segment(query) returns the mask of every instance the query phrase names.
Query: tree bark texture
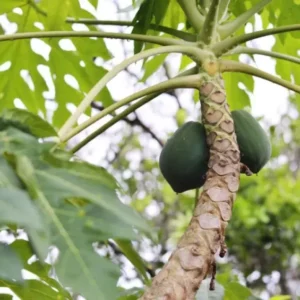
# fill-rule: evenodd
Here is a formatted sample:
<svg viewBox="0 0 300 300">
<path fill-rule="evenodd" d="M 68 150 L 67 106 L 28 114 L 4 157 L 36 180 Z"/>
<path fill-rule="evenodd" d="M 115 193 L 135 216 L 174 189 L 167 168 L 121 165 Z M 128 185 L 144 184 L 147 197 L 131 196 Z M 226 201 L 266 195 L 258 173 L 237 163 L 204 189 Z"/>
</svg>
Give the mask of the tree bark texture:
<svg viewBox="0 0 300 300">
<path fill-rule="evenodd" d="M 219 256 L 224 256 L 226 252 L 225 237 L 225 229 L 231 217 L 233 203 L 239 187 L 240 167 L 240 154 L 236 138 L 233 120 L 226 99 L 226 95 L 220 73 L 213 76 L 207 76 L 205 81 L 199 88 L 201 104 L 202 120 L 206 130 L 207 140 L 210 150 L 209 167 L 203 189 L 195 207 L 192 219 L 186 231 L 180 240 L 175 250 L 166 264 L 153 280 L 152 285 L 146 291 L 140 300 L 193 300 L 198 289 L 203 279 L 210 275 L 214 277 L 215 269 L 215 255 L 220 248 Z"/>
</svg>

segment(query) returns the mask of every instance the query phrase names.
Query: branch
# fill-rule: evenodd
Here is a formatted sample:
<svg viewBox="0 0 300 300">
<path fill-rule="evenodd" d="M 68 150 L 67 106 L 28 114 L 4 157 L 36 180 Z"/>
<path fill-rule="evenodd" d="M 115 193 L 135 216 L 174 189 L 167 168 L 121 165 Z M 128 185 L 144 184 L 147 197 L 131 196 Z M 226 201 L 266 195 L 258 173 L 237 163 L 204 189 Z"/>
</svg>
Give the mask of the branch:
<svg viewBox="0 0 300 300">
<path fill-rule="evenodd" d="M 164 144 L 163 143 L 153 131 L 139 119 L 136 113 L 135 114 L 135 118 L 132 120 L 131 120 L 126 117 L 123 119 L 124 121 L 132 126 L 138 126 L 142 128 L 145 132 L 151 135 L 151 137 L 157 141 L 162 148 Z M 99 111 L 103 111 L 104 109 L 104 107 L 102 105 L 95 102 L 91 102 L 91 107 L 98 110 Z M 115 116 L 115 114 L 111 113 L 111 115 Z"/>
<path fill-rule="evenodd" d="M 219 32 L 222 39 L 226 38 L 235 32 L 241 27 L 245 25 L 248 20 L 254 15 L 262 9 L 269 3 L 272 1 L 270 0 L 262 0 L 250 9 L 245 12 L 232 21 L 219 26 L 218 28 L 218 32 Z"/>
<path fill-rule="evenodd" d="M 75 24 L 96 25 L 103 25 L 122 26 L 134 26 L 134 23 L 131 21 L 109 20 L 86 19 L 81 19 L 67 18 L 66 22 L 71 24 Z M 152 24 L 150 24 L 149 28 L 155 31 L 157 31 L 165 33 L 171 35 L 189 42 L 196 42 L 196 36 L 193 34 L 186 32 L 185 32 L 168 27 L 160 25 Z"/>
<path fill-rule="evenodd" d="M 274 28 L 259 31 L 250 33 L 235 37 L 225 39 L 225 40 L 218 43 L 217 43 L 211 47 L 211 49 L 215 54 L 218 57 L 227 52 L 233 48 L 248 41 L 252 40 L 266 36 L 288 32 L 296 31 L 300 30 L 300 24 L 293 24 L 295 25 L 291 25 Z"/>
<path fill-rule="evenodd" d="M 178 2 L 185 14 L 187 19 L 191 24 L 194 29 L 195 29 L 196 33 L 200 33 L 200 31 L 204 23 L 204 18 L 199 11 L 196 4 L 196 1 L 186 0 L 177 0 Z"/>
<path fill-rule="evenodd" d="M 238 47 L 223 55 L 225 56 L 229 56 L 237 54 L 248 54 L 253 55 L 257 54 L 258 55 L 262 55 L 266 56 L 280 59 L 295 63 L 300 64 L 300 58 L 276 52 L 262 50 L 255 48 L 247 48 L 249 47 L 238 46 Z"/>
<path fill-rule="evenodd" d="M 68 132 L 76 122 L 79 117 L 87 108 L 94 99 L 107 84 L 113 78 L 120 72 L 125 68 L 131 64 L 136 62 L 142 59 L 152 56 L 165 53 L 181 53 L 193 56 L 194 60 L 200 62 L 211 56 L 210 52 L 193 47 L 189 46 L 167 46 L 163 47 L 146 50 L 135 55 L 125 60 L 121 63 L 114 67 L 113 69 L 100 79 L 100 80 L 89 92 L 83 100 L 79 105 L 74 113 L 66 122 L 60 130 L 59 135 L 62 141 L 66 141 L 66 136 L 69 136 Z"/>
<path fill-rule="evenodd" d="M 140 107 L 147 103 L 159 95 L 161 93 L 154 93 L 144 97 L 138 101 L 134 104 L 130 106 L 119 114 L 114 117 L 104 125 L 98 129 L 93 133 L 87 137 L 82 141 L 72 148 L 70 152 L 73 153 L 77 152 L 79 150 L 96 137 L 102 133 L 120 120 L 122 119 L 129 114 L 135 111 Z M 202 75 L 200 78 L 199 85 L 203 80 Z"/>
<path fill-rule="evenodd" d="M 145 42 L 152 43 L 165 46 L 166 45 L 187 45 L 187 42 L 176 39 L 162 37 L 156 36 L 152 36 L 140 34 L 134 34 L 120 33 L 110 32 L 88 31 L 41 31 L 39 32 L 29 32 L 10 34 L 4 35 L 0 35 L 0 41 L 9 41 L 26 39 L 37 38 L 70 37 L 68 38 L 77 37 L 96 37 L 103 38 L 120 39 L 140 41 Z"/>
<path fill-rule="evenodd" d="M 223 72 L 239 72 L 255 76 L 264 79 L 282 86 L 291 90 L 295 92 L 300 93 L 300 86 L 296 85 L 293 84 L 288 81 L 282 79 L 263 71 L 253 67 L 240 62 L 232 61 L 220 60 L 220 71 Z"/>
<path fill-rule="evenodd" d="M 218 17 L 219 5 L 220 0 L 212 0 L 211 3 L 209 10 L 205 18 L 205 20 L 202 29 L 200 33 L 199 39 L 205 43 L 206 45 L 211 44 L 211 43 L 214 38 L 216 33 L 216 29 L 218 21 Z"/>
<path fill-rule="evenodd" d="M 179 108 L 182 108 L 181 104 L 175 90 L 172 90 L 168 92 L 169 95 L 174 97 L 175 98 Z M 166 62 L 164 62 L 163 65 L 164 71 L 165 69 L 165 74 L 168 80 L 170 80 L 172 78 L 170 74 L 168 66 Z"/>
</svg>

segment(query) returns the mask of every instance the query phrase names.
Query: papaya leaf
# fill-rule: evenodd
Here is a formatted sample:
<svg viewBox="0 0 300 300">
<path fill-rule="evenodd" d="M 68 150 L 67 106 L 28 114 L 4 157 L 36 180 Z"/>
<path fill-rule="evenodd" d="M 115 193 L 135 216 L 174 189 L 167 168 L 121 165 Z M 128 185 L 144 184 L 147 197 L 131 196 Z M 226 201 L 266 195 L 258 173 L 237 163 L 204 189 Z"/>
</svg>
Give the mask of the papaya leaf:
<svg viewBox="0 0 300 300">
<path fill-rule="evenodd" d="M 45 223 L 38 210 L 34 205 L 32 200 L 29 198 L 28 194 L 24 191 L 13 188 L 0 188 L 0 224 L 14 224 L 24 228 L 27 231 L 31 241 L 39 257 L 46 257 L 49 245 L 48 234 L 48 229 Z"/>
<path fill-rule="evenodd" d="M 5 245 L 1 243 L 0 244 L 0 266 L 1 264 L 0 273 L 0 278 L 3 280 L 13 281 L 13 280 L 19 283 L 23 283 L 22 273 L 21 273 L 23 266 L 21 261 L 18 256 L 15 252 L 9 245 Z"/>
<path fill-rule="evenodd" d="M 97 8 L 98 2 L 100 1 L 96 0 L 89 0 L 90 3 L 96 8 Z"/>
<path fill-rule="evenodd" d="M 250 100 L 249 96 L 244 89 L 241 89 L 238 85 L 240 82 L 245 84 L 246 88 L 246 90 L 251 91 L 251 87 L 253 90 L 253 78 L 249 76 L 244 74 L 235 73 L 231 73 L 229 74 L 224 74 L 225 86 L 227 96 L 227 100 L 230 106 L 230 109 L 233 110 L 241 109 L 245 107 L 250 106 Z"/>
<path fill-rule="evenodd" d="M 44 100 L 42 93 L 48 89 L 44 79 L 39 73 L 37 69 L 37 65 L 43 65 L 47 61 L 42 57 L 31 50 L 31 44 L 30 40 L 20 40 L 10 44 L 10 42 L 1 44 L 0 51 L 0 64 L 6 64 L 7 68 L 0 72 L 0 88 L 1 92 L 0 99 L 0 111 L 4 108 L 14 108 L 14 99 L 19 98 L 29 110 L 36 113 L 39 111 L 45 112 Z M 27 5 L 22 7 L 23 13 L 22 15 L 10 13 L 8 16 L 9 20 L 18 24 L 22 31 L 37 31 L 37 29 L 34 25 L 34 23 L 37 18 L 36 12 Z"/>
<path fill-rule="evenodd" d="M 59 30 L 65 22 L 67 16 L 70 8 L 71 2 L 75 2 L 74 1 L 68 0 L 63 1 L 59 0 L 52 0 L 47 2 L 48 5 L 47 10 L 47 20 L 48 18 L 47 26 L 48 30 Z"/>
<path fill-rule="evenodd" d="M 54 80 L 55 90 L 55 101 L 60 104 L 55 112 L 53 121 L 56 126 L 61 126 L 69 115 L 71 114 L 67 109 L 67 104 L 72 103 L 76 105 L 80 103 L 84 96 L 107 72 L 104 68 L 96 65 L 94 61 L 94 57 L 102 57 L 104 60 L 110 58 L 110 54 L 107 51 L 101 39 L 87 39 L 83 40 L 77 39 L 71 39 L 76 49 L 77 50 L 63 51 L 60 47 L 60 40 L 52 40 L 50 44 L 52 46 L 52 50 L 50 54 L 50 70 L 55 76 Z M 112 97 L 106 87 L 94 100 L 101 102 L 105 107 L 113 103 Z M 66 82 L 66 76 L 72 76 L 77 81 L 78 87 L 72 86 Z M 89 114 L 91 110 L 90 109 L 85 113 Z M 64 60 L 64 64 L 60 63 Z"/>
<path fill-rule="evenodd" d="M 0 293 L 1 297 L 1 300 L 13 300 L 13 296 L 12 295 Z M 1 280 L 0 282 L 1 284 Z"/>
<path fill-rule="evenodd" d="M 20 188 L 23 186 L 22 185 L 19 179 L 15 173 L 13 169 L 9 164 L 5 158 L 1 155 L 0 158 L 0 187 L 11 187 Z"/>
<path fill-rule="evenodd" d="M 8 109 L 4 110 L 0 116 L 7 120 L 10 120 L 17 121 L 25 125 L 30 129 L 31 133 L 35 135 L 37 137 L 43 138 L 48 137 L 57 136 L 57 134 L 54 128 L 47 122 L 37 115 L 34 114 L 25 110 L 14 108 L 16 109 Z"/>
<path fill-rule="evenodd" d="M 29 134 L 23 132 L 15 128 L 10 127 L 5 130 L 0 132 L 0 152 L 4 153 L 5 152 L 9 154 L 20 155 L 20 154 L 25 155 L 25 154 L 33 158 L 37 159 L 45 149 L 48 143 L 40 144 L 37 139 L 33 136 Z"/>
<path fill-rule="evenodd" d="M 21 7 L 27 4 L 29 2 L 26 0 L 11 0 L 9 1 L 1 1 L 0 4 L 0 14 L 3 14 L 11 11 L 16 7 Z"/>
<path fill-rule="evenodd" d="M 116 299 L 116 292 L 115 286 L 120 275 L 118 269 L 113 263 L 106 259 L 99 256 L 96 252 L 93 243 L 97 242 L 101 236 L 98 231 L 89 229 L 84 219 L 80 214 L 70 215 L 66 209 L 69 205 L 63 201 L 65 197 L 59 203 L 55 203 L 57 208 L 56 211 L 52 204 L 52 198 L 62 194 L 61 187 L 57 186 L 55 188 L 51 187 L 51 193 L 41 182 L 39 175 L 40 171 L 34 169 L 29 159 L 23 156 L 18 158 L 16 162 L 18 175 L 22 178 L 27 187 L 39 202 L 45 217 L 48 221 L 51 227 L 51 244 L 56 246 L 59 250 L 59 255 L 55 265 L 55 271 L 60 281 L 65 286 L 72 287 L 73 291 L 81 294 L 87 298 L 93 299 L 97 298 L 102 299 Z M 65 182 L 66 190 L 73 190 L 74 187 Z M 96 193 L 99 198 L 99 189 Z M 75 191 L 69 192 L 72 194 L 77 192 Z M 52 186 L 50 181 L 48 187 Z"/>
<path fill-rule="evenodd" d="M 143 295 L 144 291 L 143 289 L 137 288 L 130 288 L 132 289 L 127 289 L 120 292 L 120 296 L 116 299 L 119 300 L 137 300 Z"/>
<path fill-rule="evenodd" d="M 117 240 L 115 240 L 115 241 L 122 252 L 126 257 L 133 265 L 138 271 L 142 276 L 144 279 L 146 283 L 148 280 L 147 274 L 145 268 L 146 270 L 146 264 L 134 248 L 131 242 L 132 241 L 128 241 L 119 239 Z"/>
<path fill-rule="evenodd" d="M 115 190 L 108 186 L 101 176 L 97 177 L 92 174 L 88 174 L 78 169 L 75 164 L 72 171 L 64 169 L 49 168 L 45 170 L 37 170 L 35 171 L 39 185 L 45 195 L 53 205 L 56 205 L 67 198 L 76 197 L 87 199 L 102 208 L 111 213 L 114 217 L 119 219 L 126 223 L 148 232 L 148 227 L 142 218 L 130 208 L 122 203 L 118 198 Z"/>
<path fill-rule="evenodd" d="M 150 26 L 152 20 L 154 16 L 154 6 L 155 0 L 145 0 L 141 5 L 135 16 L 133 20 L 134 26 L 132 32 L 133 33 L 146 34 Z M 134 43 L 134 54 L 135 54 L 141 51 L 144 43 L 136 41 Z"/>
<path fill-rule="evenodd" d="M 272 19 L 272 23 L 273 23 L 275 27 L 277 27 L 286 25 L 297 24 L 299 23 L 299 19 L 298 17 L 300 12 L 300 8 L 299 1 L 296 5 L 296 1 L 283 2 L 280 0 L 273 0 L 270 6 L 271 6 L 270 9 L 276 17 Z M 290 33 L 293 38 L 299 39 L 300 35 L 299 31 L 295 31 Z M 279 35 L 278 38 L 282 41 L 280 42 L 284 42 L 288 35 L 284 34 L 283 35 Z"/>
<path fill-rule="evenodd" d="M 74 18 L 95 18 L 95 16 L 89 11 L 80 5 L 80 1 L 76 0 L 68 0 L 66 1 L 61 1 L 61 4 L 66 5 L 66 7 L 68 11 L 68 15 L 72 16 Z M 50 9 L 54 10 L 50 13 L 54 15 L 54 11 L 57 6 L 49 6 L 49 1 L 47 0 L 41 0 L 35 5 L 38 9 L 47 13 L 49 12 L 49 8 Z M 61 14 L 65 14 L 65 11 L 64 13 L 60 12 L 58 13 Z M 59 5 L 59 1 L 57 1 L 57 5 Z M 65 4 L 63 2 L 70 2 Z M 60 19 L 62 19 L 62 16 L 60 16 Z"/>
<path fill-rule="evenodd" d="M 170 0 L 156 0 L 155 3 L 153 11 L 154 16 L 156 25 L 159 25 L 165 16 L 167 10 L 170 2 Z"/>
<path fill-rule="evenodd" d="M 149 77 L 159 69 L 165 60 L 167 56 L 167 54 L 162 54 L 164 55 L 158 55 L 149 60 L 145 62 L 144 66 L 145 72 L 141 80 L 141 81 L 145 82 Z"/>
<path fill-rule="evenodd" d="M 225 290 L 225 294 L 224 299 L 227 300 L 248 300 L 248 299 L 251 295 L 251 291 L 246 287 L 242 285 L 237 282 L 230 282 L 224 286 Z"/>
<path fill-rule="evenodd" d="M 7 288 L 8 286 L 19 298 L 24 299 L 37 299 L 41 300 L 58 299 L 73 299 L 69 297 L 67 298 L 65 294 L 58 291 L 54 289 L 49 285 L 39 280 L 35 279 L 27 279 L 24 286 L 21 286 L 15 283 L 9 284 L 7 284 Z M 3 285 L 5 285 L 5 282 L 3 282 Z M 1 280 L 0 283 L 1 285 Z"/>
<path fill-rule="evenodd" d="M 3 224 L 11 223 L 19 225 L 21 227 L 30 228 L 41 231 L 45 231 L 45 228 L 43 220 L 40 215 L 38 210 L 36 208 L 26 192 L 15 188 L 0 188 L 0 223 Z"/>
<path fill-rule="evenodd" d="M 185 24 L 186 22 L 186 18 L 184 13 L 179 4 L 177 0 L 170 0 L 169 6 L 161 25 L 167 26 L 172 28 L 177 29 L 178 25 L 178 24 L 183 23 Z"/>
<path fill-rule="evenodd" d="M 6 66 L 0 73 L 0 109 L 14 107 L 14 99 L 20 99 L 28 110 L 35 113 L 41 111 L 45 113 L 45 101 L 44 94 L 48 89 L 45 79 L 38 66 L 48 67 L 54 85 L 55 99 L 49 99 L 57 101 L 59 105 L 54 115 L 53 123 L 57 126 L 61 125 L 71 113 L 67 109 L 66 105 L 70 103 L 77 105 L 83 99 L 85 95 L 107 71 L 103 67 L 95 65 L 94 58 L 100 57 L 106 60 L 111 57 L 103 39 L 82 38 L 72 39 L 75 49 L 67 51 L 63 43 L 71 40 L 54 38 L 53 39 L 33 40 L 21 40 L 12 42 L 5 42 L 1 43 L 0 52 L 0 64 Z M 29 4 L 22 6 L 22 14 L 8 13 L 7 18 L 12 22 L 17 23 L 17 32 L 28 32 L 37 31 L 36 22 L 37 18 L 46 29 L 47 25 L 47 17 L 41 14 Z M 73 12 L 72 17 L 87 17 L 87 12 L 81 8 L 78 1 L 71 1 L 70 13 Z M 102 91 L 96 100 L 101 101 L 105 107 L 112 103 L 112 98 L 107 88 Z M 38 8 L 47 11 L 48 1 L 43 0 L 37 4 Z M 61 25 L 61 30 L 73 30 L 70 24 L 65 23 Z M 32 42 L 40 42 L 39 47 Z M 71 79 L 75 85 L 70 84 Z M 25 56 L 27 59 L 20 59 Z M 42 53 L 38 49 L 43 49 Z M 50 53 L 49 59 L 47 53 Z"/>
<path fill-rule="evenodd" d="M 32 258 L 33 254 L 32 248 L 29 242 L 25 240 L 20 239 L 16 240 L 10 245 L 12 249 L 14 249 L 22 261 L 24 269 L 31 272 L 37 276 L 43 281 L 53 288 L 54 288 L 58 291 L 58 295 L 65 297 L 62 299 L 67 299 L 71 300 L 72 298 L 68 291 L 64 289 L 60 283 L 54 279 L 49 276 L 51 266 L 46 263 L 42 263 L 38 260 L 28 263 L 30 258 Z M 21 291 L 18 286 L 13 286 L 12 289 L 16 294 L 23 293 L 25 291 Z M 27 292 L 31 291 L 28 288 Z M 56 299 L 59 297 L 55 298 Z"/>
</svg>

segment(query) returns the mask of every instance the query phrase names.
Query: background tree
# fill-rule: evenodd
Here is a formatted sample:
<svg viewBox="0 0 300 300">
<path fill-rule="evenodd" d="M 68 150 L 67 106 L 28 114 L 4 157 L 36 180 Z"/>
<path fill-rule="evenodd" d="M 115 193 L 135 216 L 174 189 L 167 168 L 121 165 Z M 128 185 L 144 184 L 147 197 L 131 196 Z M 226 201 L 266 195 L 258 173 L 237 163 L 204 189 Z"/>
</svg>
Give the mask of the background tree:
<svg viewBox="0 0 300 300">
<path fill-rule="evenodd" d="M 168 137 L 188 120 L 201 120 L 199 93 L 206 79 L 220 70 L 233 72 L 223 74 L 228 102 L 232 110 L 245 108 L 250 111 L 250 98 L 254 108 L 266 106 L 266 111 L 271 111 L 275 100 L 269 97 L 274 85 L 263 83 L 268 89 L 263 98 L 255 99 L 255 87 L 260 84 L 252 75 L 267 79 L 293 91 L 299 92 L 298 79 L 299 49 L 297 20 L 300 10 L 297 2 L 265 1 L 159 1 L 149 0 L 132 2 L 64 1 L 3 0 L 0 5 L 2 35 L 0 41 L 1 130 L 0 134 L 1 156 L 0 164 L 1 182 L 1 272 L 2 299 L 11 299 L 10 291 L 22 299 L 42 299 L 46 297 L 69 299 L 84 297 L 88 299 L 136 299 L 144 293 L 144 288 L 165 264 L 189 225 L 198 192 L 190 191 L 176 195 L 162 176 L 158 164 L 158 157 Z M 291 91 L 281 102 L 283 107 L 277 119 L 261 118 L 260 122 L 269 133 L 272 143 L 272 157 L 268 165 L 256 176 L 241 176 L 241 184 L 226 234 L 228 254 L 217 261 L 218 271 L 215 291 L 209 291 L 209 282 L 203 281 L 197 299 L 252 299 L 256 297 L 267 299 L 278 294 L 274 299 L 296 299 L 299 295 L 298 220 L 299 134 L 298 125 L 299 97 Z M 180 298 L 177 283 L 190 272 L 169 276 L 166 286 L 154 288 L 161 295 L 169 293 L 170 299 Z M 261 71 L 269 61 L 275 62 L 276 77 Z M 264 43 L 254 38 L 271 35 L 273 40 L 266 44 L 270 51 L 259 49 Z M 203 269 L 194 284 L 199 285 L 202 276 L 211 275 Z M 152 289 L 143 298 L 155 299 Z M 193 59 L 201 68 L 195 73 Z M 181 72 L 190 77 L 175 78 Z M 214 236 L 213 230 L 208 230 L 208 237 Z M 213 255 L 207 254 L 203 257 L 210 260 Z M 79 116 L 79 126 L 73 128 Z"/>
</svg>

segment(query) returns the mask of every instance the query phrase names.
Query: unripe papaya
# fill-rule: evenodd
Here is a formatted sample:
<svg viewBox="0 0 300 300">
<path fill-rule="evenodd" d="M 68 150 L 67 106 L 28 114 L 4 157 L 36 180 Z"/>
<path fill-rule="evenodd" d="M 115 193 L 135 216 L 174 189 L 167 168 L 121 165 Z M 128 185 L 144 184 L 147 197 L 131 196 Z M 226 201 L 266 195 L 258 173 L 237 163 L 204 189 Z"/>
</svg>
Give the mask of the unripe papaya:
<svg viewBox="0 0 300 300">
<path fill-rule="evenodd" d="M 173 136 L 168 140 L 161 153 L 159 160 L 160 169 L 164 177 L 168 182 L 174 191 L 178 193 L 197 188 L 202 186 L 205 181 L 204 177 L 208 169 L 207 165 L 209 157 L 209 152 L 206 141 L 204 126 L 198 122 L 187 122 L 175 132 Z"/>
<path fill-rule="evenodd" d="M 160 169 L 163 175 L 175 192 L 180 193 L 189 190 L 201 187 L 205 181 L 205 175 L 208 169 L 209 150 L 206 141 L 206 135 L 204 127 L 201 123 L 195 122 L 188 122 L 178 129 L 174 134 L 167 142 L 162 151 L 159 160 Z M 253 173 L 257 173 L 266 163 L 269 159 L 271 154 L 271 144 L 266 134 L 258 122 L 246 111 L 241 110 L 232 112 L 237 139 L 241 154 L 241 162 L 245 164 Z"/>
<path fill-rule="evenodd" d="M 241 162 L 247 166 L 253 173 L 258 173 L 263 167 L 267 163 L 271 156 L 271 144 L 269 139 L 267 135 L 263 129 L 254 117 L 249 113 L 243 110 L 232 111 L 232 115 L 234 122 L 235 130 L 240 151 L 241 158 Z"/>
</svg>

